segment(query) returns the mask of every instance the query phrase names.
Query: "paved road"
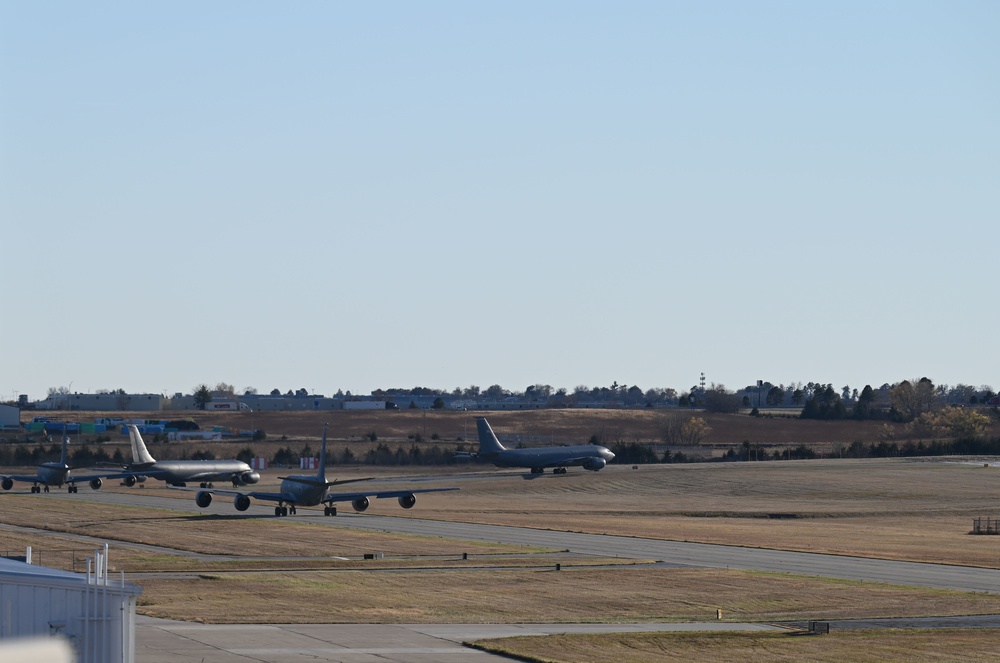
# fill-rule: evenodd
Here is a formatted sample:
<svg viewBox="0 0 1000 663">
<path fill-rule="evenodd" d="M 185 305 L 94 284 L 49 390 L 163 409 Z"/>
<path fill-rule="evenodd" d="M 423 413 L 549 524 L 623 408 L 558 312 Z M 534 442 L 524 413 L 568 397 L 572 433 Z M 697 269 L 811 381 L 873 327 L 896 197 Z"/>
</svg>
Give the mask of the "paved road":
<svg viewBox="0 0 1000 663">
<path fill-rule="evenodd" d="M 350 663 L 457 663 L 468 661 L 479 663 L 510 662 L 508 658 L 465 647 L 462 642 L 488 638 L 566 633 L 718 631 L 751 631 L 782 630 L 769 625 L 707 622 L 696 624 L 540 624 L 486 625 L 438 624 L 402 625 L 323 625 L 206 625 L 172 621 L 138 616 L 136 631 L 136 663 L 175 663 L 179 661 L 209 661 L 213 663 L 230 663 L 251 660 L 261 663 L 291 663 L 295 661 L 316 660 Z"/>
<path fill-rule="evenodd" d="M 1000 615 L 969 615 L 963 616 L 908 618 L 887 618 L 871 619 L 831 620 L 822 623 L 828 623 L 831 630 L 886 629 L 966 629 L 970 628 L 989 629 L 1000 629 Z M 809 628 L 809 622 L 804 621 L 782 622 L 783 625 L 805 629 Z"/>
</svg>

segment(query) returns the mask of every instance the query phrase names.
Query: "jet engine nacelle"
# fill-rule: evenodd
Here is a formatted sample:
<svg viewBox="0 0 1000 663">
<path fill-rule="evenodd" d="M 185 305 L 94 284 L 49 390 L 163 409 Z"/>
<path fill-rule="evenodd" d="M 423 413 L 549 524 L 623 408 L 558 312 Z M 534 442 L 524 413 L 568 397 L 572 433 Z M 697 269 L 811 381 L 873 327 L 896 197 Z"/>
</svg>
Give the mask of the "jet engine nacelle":
<svg viewBox="0 0 1000 663">
<path fill-rule="evenodd" d="M 124 478 L 125 485 L 129 487 L 133 487 L 137 483 L 144 484 L 148 477 L 144 475 L 130 475 Z"/>
<path fill-rule="evenodd" d="M 244 472 L 238 476 L 238 481 L 240 485 L 256 484 L 260 479 L 260 474 L 255 471 L 247 471 L 249 472 Z"/>
<path fill-rule="evenodd" d="M 245 495 L 240 494 L 235 497 L 234 502 L 235 508 L 239 511 L 245 511 L 249 508 L 251 501 L 249 497 Z"/>
<path fill-rule="evenodd" d="M 587 460 L 582 466 L 585 470 L 598 471 L 606 466 L 607 462 L 605 459 L 598 457 L 594 457 Z"/>
<path fill-rule="evenodd" d="M 352 505 L 355 511 L 362 512 L 366 510 L 370 505 L 370 500 L 366 497 L 361 497 L 352 501 Z"/>
<path fill-rule="evenodd" d="M 4 490 L 10 490 L 13 486 L 13 480 L 9 478 L 5 477 L 0 483 L 0 487 Z"/>
<path fill-rule="evenodd" d="M 94 490 L 98 490 L 102 487 L 103 483 L 102 478 L 93 478 L 89 483 L 90 487 Z"/>
<path fill-rule="evenodd" d="M 410 509 L 415 505 L 416 499 L 415 495 L 411 494 L 400 496 L 397 500 L 400 506 L 405 509 Z"/>
<path fill-rule="evenodd" d="M 196 496 L 195 502 L 199 507 L 204 508 L 208 507 L 211 504 L 213 497 L 212 493 L 205 491 L 199 491 Z"/>
</svg>

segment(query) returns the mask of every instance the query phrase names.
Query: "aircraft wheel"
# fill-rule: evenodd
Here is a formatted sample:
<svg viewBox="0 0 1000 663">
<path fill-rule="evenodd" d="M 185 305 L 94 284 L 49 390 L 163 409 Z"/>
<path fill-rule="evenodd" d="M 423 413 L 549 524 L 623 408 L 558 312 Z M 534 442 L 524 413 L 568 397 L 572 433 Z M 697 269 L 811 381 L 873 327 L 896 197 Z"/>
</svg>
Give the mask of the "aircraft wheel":
<svg viewBox="0 0 1000 663">
<path fill-rule="evenodd" d="M 281 512 L 281 507 L 277 506 L 276 505 L 274 514 L 276 517 L 280 517 L 282 515 Z"/>
<path fill-rule="evenodd" d="M 291 505 L 290 508 L 289 512 L 291 515 L 295 515 L 296 513 L 296 509 L 295 505 Z"/>
<path fill-rule="evenodd" d="M 47 493 L 49 492 L 49 487 L 50 486 L 46 485 L 44 487 L 44 492 Z"/>
</svg>

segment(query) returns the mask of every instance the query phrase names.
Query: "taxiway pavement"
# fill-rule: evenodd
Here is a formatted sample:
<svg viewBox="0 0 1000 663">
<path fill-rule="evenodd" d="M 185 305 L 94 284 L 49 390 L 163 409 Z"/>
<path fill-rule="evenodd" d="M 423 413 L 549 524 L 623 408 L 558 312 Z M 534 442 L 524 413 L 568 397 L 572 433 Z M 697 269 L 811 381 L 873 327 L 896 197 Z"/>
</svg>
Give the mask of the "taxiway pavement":
<svg viewBox="0 0 1000 663">
<path fill-rule="evenodd" d="M 463 642 L 489 638 L 566 633 L 727 631 L 772 631 L 781 629 L 776 626 L 719 622 L 672 624 L 447 624 L 400 624 L 368 625 L 364 624 L 250 625 L 242 624 L 204 625 L 138 616 L 136 630 L 136 663 L 175 663 L 179 661 L 210 661 L 214 663 L 233 663 L 251 660 L 263 663 L 291 663 L 295 661 L 316 660 L 351 663 L 456 663 L 468 661 L 477 663 L 510 662 L 509 658 L 462 646 Z"/>
</svg>

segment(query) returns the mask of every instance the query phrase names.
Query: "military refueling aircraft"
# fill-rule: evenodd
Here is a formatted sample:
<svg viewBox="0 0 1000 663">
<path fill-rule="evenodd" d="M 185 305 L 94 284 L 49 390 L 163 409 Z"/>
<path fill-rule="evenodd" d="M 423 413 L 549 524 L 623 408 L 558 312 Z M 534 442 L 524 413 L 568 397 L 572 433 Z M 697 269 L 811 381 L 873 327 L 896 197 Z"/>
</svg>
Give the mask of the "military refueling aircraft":
<svg viewBox="0 0 1000 663">
<path fill-rule="evenodd" d="M 157 461 L 148 451 L 136 425 L 129 424 L 127 428 L 129 433 L 132 450 L 133 462 L 125 466 L 124 482 L 128 486 L 132 486 L 148 477 L 159 479 L 170 485 L 182 487 L 188 482 L 198 482 L 203 488 L 212 486 L 211 481 L 230 481 L 234 487 L 244 485 L 257 483 L 261 476 L 246 463 L 238 460 L 169 460 Z"/>
<path fill-rule="evenodd" d="M 92 489 L 97 490 L 101 488 L 104 478 L 117 478 L 123 475 L 105 472 L 100 474 L 91 474 L 80 476 L 75 476 L 71 474 L 72 468 L 67 463 L 67 452 L 69 441 L 69 436 L 64 434 L 62 440 L 62 449 L 60 461 L 56 462 L 47 462 L 37 466 L 37 473 L 33 476 L 19 475 L 3 475 L 0 479 L 0 486 L 5 490 L 10 490 L 13 486 L 14 481 L 29 482 L 33 484 L 31 488 L 31 493 L 49 492 L 50 486 L 60 487 L 64 484 L 68 485 L 68 493 L 78 493 L 77 482 L 89 482 Z"/>
<path fill-rule="evenodd" d="M 546 468 L 553 468 L 554 474 L 565 474 L 567 466 L 580 466 L 587 470 L 598 471 L 615 457 L 614 453 L 602 446 L 592 444 L 571 446 L 542 447 L 519 449 L 507 449 L 500 443 L 484 416 L 476 417 L 479 440 L 479 453 L 466 456 L 485 459 L 492 462 L 498 467 L 518 467 L 531 468 L 532 474 L 542 474 Z"/>
<path fill-rule="evenodd" d="M 208 489 L 198 491 L 196 498 L 197 506 L 204 508 L 211 505 L 213 494 L 233 495 L 235 508 L 239 511 L 247 511 L 252 499 L 275 502 L 275 516 L 295 515 L 297 506 L 314 506 L 325 503 L 324 516 L 337 516 L 337 508 L 333 505 L 338 502 L 350 502 L 355 510 L 363 513 L 370 505 L 369 498 L 397 498 L 399 505 L 405 509 L 411 509 L 416 501 L 415 493 L 453 491 L 459 488 L 444 488 L 411 490 L 407 489 L 379 491 L 375 490 L 346 493 L 326 493 L 329 486 L 370 480 L 366 478 L 341 481 L 328 481 L 325 474 L 327 439 L 327 426 L 324 425 L 318 472 L 314 475 L 294 475 L 283 477 L 278 492 L 267 492 Z"/>
</svg>

